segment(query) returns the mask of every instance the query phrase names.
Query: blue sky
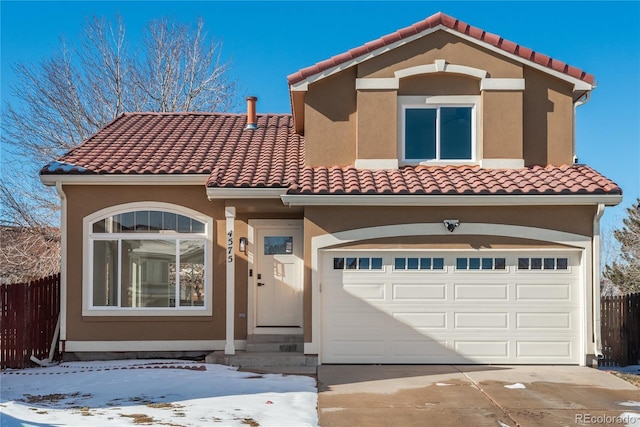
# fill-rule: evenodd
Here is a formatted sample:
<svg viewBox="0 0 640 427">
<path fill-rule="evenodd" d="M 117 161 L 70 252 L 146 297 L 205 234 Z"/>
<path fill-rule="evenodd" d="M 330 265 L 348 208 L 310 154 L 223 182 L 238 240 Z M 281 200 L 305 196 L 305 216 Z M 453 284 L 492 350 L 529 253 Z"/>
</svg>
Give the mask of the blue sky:
<svg viewBox="0 0 640 427">
<path fill-rule="evenodd" d="M 223 41 L 223 55 L 233 61 L 232 77 L 240 83 L 241 95 L 258 95 L 258 113 L 290 113 L 286 76 L 300 69 L 419 21 L 439 11 L 575 66 L 595 75 L 598 85 L 589 102 L 577 110 L 577 152 L 580 162 L 588 164 L 618 183 L 625 193 L 623 205 L 606 211 L 603 221 L 604 229 L 615 228 L 624 215 L 623 209 L 640 196 L 640 2 L 479 2 L 390 2 L 386 1 L 330 2 L 236 2 L 201 1 L 197 2 L 149 1 L 109 2 L 7 1 L 0 2 L 1 24 L 1 96 L 3 103 L 11 98 L 9 87 L 14 80 L 10 64 L 18 62 L 37 62 L 59 46 L 59 36 L 71 41 L 79 36 L 84 19 L 93 15 L 111 17 L 122 14 L 129 34 L 135 38 L 143 26 L 151 19 L 168 16 L 184 23 L 195 23 L 199 16 L 204 19 L 209 35 Z"/>
</svg>

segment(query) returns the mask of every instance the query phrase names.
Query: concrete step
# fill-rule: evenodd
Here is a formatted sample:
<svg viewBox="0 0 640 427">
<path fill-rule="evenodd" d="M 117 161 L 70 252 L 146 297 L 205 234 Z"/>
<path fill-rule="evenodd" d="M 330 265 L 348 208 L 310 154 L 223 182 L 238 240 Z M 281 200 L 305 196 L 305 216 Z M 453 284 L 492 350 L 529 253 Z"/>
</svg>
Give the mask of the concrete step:
<svg viewBox="0 0 640 427">
<path fill-rule="evenodd" d="M 246 352 L 287 352 L 304 353 L 304 343 L 290 343 L 266 342 L 264 343 L 247 343 L 246 348 Z"/>
<path fill-rule="evenodd" d="M 247 344 L 270 343 L 304 343 L 303 334 L 249 334 L 247 337 Z"/>
<path fill-rule="evenodd" d="M 318 362 L 317 356 L 313 355 L 305 355 L 301 353 L 293 352 L 249 352 L 239 351 L 234 355 L 225 355 L 223 351 L 216 351 L 205 357 L 205 363 L 220 364 L 238 367 L 246 369 L 246 367 L 267 368 L 285 368 L 304 367 L 309 368 L 316 367 Z"/>
</svg>

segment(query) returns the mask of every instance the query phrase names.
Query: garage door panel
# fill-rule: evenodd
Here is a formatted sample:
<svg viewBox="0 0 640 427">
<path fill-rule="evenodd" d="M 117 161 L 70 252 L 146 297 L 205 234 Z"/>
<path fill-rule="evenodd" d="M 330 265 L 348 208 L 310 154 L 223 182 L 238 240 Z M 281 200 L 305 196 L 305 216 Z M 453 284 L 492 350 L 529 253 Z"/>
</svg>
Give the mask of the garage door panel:
<svg viewBox="0 0 640 427">
<path fill-rule="evenodd" d="M 536 358 L 537 360 L 555 358 L 561 358 L 570 359 L 572 356 L 572 343 L 568 338 L 567 340 L 553 341 L 546 340 L 532 341 L 519 341 L 516 343 L 517 357 L 524 358 Z"/>
<path fill-rule="evenodd" d="M 446 292 L 447 288 L 446 283 L 435 283 L 431 284 L 419 283 L 392 283 L 392 293 L 394 301 L 407 301 L 411 302 L 418 301 L 443 301 L 448 297 Z"/>
<path fill-rule="evenodd" d="M 409 327 L 416 330 L 425 329 L 443 329 L 447 327 L 447 312 L 431 312 L 427 313 L 421 312 L 393 312 L 393 318 L 397 321 L 394 326 L 397 329 L 405 328 Z"/>
<path fill-rule="evenodd" d="M 574 267 L 563 271 L 547 270 L 518 270 L 518 258 L 526 255 L 483 251 L 489 255 L 457 253 L 445 255 L 419 251 L 404 254 L 391 251 L 359 251 L 356 256 L 347 252 L 329 252 L 321 280 L 322 327 L 321 346 L 322 363 L 579 363 L 580 323 L 579 254 L 563 252 L 560 257 L 569 259 L 569 264 Z M 333 270 L 333 257 L 336 253 L 346 259 L 364 256 L 376 257 L 383 260 L 383 267 L 375 270 Z M 506 265 L 501 270 L 457 270 L 456 259 L 463 256 L 480 258 L 503 257 Z M 403 270 L 394 266 L 395 256 L 410 258 L 444 258 L 445 267 L 440 270 Z M 556 256 L 536 252 L 530 259 Z"/>
<path fill-rule="evenodd" d="M 499 300 L 508 300 L 508 284 L 480 284 L 474 283 L 466 284 L 454 283 L 454 297 L 456 301 Z"/>
<path fill-rule="evenodd" d="M 567 312 L 563 313 L 557 313 L 543 312 L 535 313 L 530 312 L 526 313 L 516 313 L 516 327 L 519 329 L 559 329 L 570 330 L 572 325 L 571 318 L 571 313 Z"/>
<path fill-rule="evenodd" d="M 471 312 L 467 313 L 454 313 L 454 327 L 457 329 L 475 329 L 482 331 L 488 328 L 495 329 L 507 329 L 509 325 L 509 314 L 505 312 L 480 313 L 476 312 Z"/>
<path fill-rule="evenodd" d="M 520 301 L 572 301 L 571 288 L 571 284 L 566 282 L 564 283 L 547 283 L 545 278 L 545 283 L 530 283 L 532 284 L 520 283 L 516 283 L 516 299 Z M 539 277 L 537 281 L 541 281 Z"/>
<path fill-rule="evenodd" d="M 348 294 L 358 299 L 365 300 L 383 301 L 385 298 L 385 283 L 376 283 L 372 284 L 362 283 L 358 283 L 356 284 L 345 284 L 343 290 Z"/>
<path fill-rule="evenodd" d="M 456 340 L 454 343 L 454 350 L 462 356 L 468 357 L 472 359 L 476 359 L 480 364 L 486 358 L 508 358 L 509 354 L 509 344 L 508 340 L 484 340 L 480 341 L 476 340 Z"/>
</svg>

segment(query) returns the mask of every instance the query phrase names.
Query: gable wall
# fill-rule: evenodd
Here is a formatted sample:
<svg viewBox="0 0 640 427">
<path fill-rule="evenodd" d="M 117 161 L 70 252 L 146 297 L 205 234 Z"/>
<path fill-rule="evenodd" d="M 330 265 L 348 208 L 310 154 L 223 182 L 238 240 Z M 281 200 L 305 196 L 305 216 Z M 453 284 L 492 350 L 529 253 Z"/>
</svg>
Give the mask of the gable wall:
<svg viewBox="0 0 640 427">
<path fill-rule="evenodd" d="M 476 138 L 481 159 L 524 159 L 526 165 L 556 165 L 571 164 L 573 160 L 573 112 L 572 85 L 535 70 L 445 32 L 438 31 L 311 84 L 306 95 L 305 120 L 306 163 L 313 166 L 353 165 L 357 159 L 387 159 L 398 158 L 398 96 L 417 95 L 435 96 L 458 95 L 480 95 L 479 131 Z M 431 73 L 400 79 L 399 89 L 356 90 L 356 78 L 393 78 L 395 71 L 421 65 L 429 65 L 442 58 L 449 64 L 467 66 L 487 71 L 490 78 L 525 78 L 525 90 L 488 90 L 480 91 L 479 80 L 471 76 L 446 73 Z"/>
</svg>

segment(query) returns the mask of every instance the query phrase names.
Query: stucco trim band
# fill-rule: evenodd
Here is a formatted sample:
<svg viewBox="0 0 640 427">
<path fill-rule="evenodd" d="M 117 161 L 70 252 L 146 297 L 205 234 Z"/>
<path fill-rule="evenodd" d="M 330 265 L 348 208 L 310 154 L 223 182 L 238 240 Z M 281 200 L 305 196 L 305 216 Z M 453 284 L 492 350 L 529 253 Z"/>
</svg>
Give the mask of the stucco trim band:
<svg viewBox="0 0 640 427">
<path fill-rule="evenodd" d="M 356 159 L 354 165 L 356 169 L 398 169 L 399 165 L 398 159 Z"/>
<path fill-rule="evenodd" d="M 225 340 L 167 340 L 145 341 L 135 340 L 137 341 L 65 341 L 65 352 L 111 352 L 134 351 L 206 351 L 223 350 L 225 346 Z M 246 346 L 246 340 L 238 340 L 234 343 L 238 349 L 244 349 Z"/>
</svg>

